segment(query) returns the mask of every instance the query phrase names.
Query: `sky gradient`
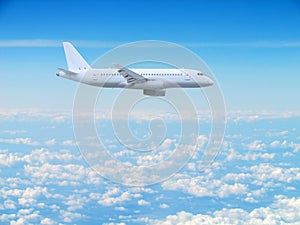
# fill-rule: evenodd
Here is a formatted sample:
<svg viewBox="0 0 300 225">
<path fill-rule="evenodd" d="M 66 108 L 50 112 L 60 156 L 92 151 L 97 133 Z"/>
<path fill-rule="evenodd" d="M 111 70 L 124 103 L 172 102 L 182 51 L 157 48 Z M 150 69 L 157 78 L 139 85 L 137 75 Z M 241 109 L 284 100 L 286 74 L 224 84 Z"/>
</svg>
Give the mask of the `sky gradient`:
<svg viewBox="0 0 300 225">
<path fill-rule="evenodd" d="M 296 1 L 132 1 L 0 1 L 0 128 L 0 225 L 23 225 L 36 224 L 49 225 L 72 224 L 136 225 L 219 224 L 299 224 L 300 218 L 300 128 L 299 86 L 300 58 L 300 3 Z M 93 119 L 87 115 L 87 108 L 83 107 L 84 117 L 72 117 L 72 106 L 78 83 L 55 76 L 58 67 L 67 68 L 62 41 L 71 41 L 90 65 L 100 56 L 118 45 L 140 40 L 159 40 L 177 43 L 192 51 L 204 60 L 213 72 L 219 85 L 222 89 L 227 109 L 225 134 L 216 136 L 224 140 L 219 148 L 209 148 L 209 143 L 216 143 L 211 130 L 223 133 L 222 127 L 212 123 L 212 115 L 201 108 L 206 102 L 199 89 L 187 90 L 196 107 L 197 115 L 176 113 L 176 103 L 160 109 L 156 101 L 165 101 L 169 96 L 162 98 L 148 97 L 134 106 L 128 116 L 122 108 L 114 108 L 115 118 L 110 107 L 121 106 L 128 107 L 125 101 L 115 102 L 116 90 L 104 89 L 102 98 L 98 98 Z M 160 169 L 158 173 L 163 175 L 165 166 L 178 164 L 178 159 L 169 164 L 168 159 L 174 156 L 176 151 L 184 154 L 195 150 L 183 167 L 165 180 L 152 185 L 136 187 L 122 185 L 102 172 L 109 171 L 130 183 L 139 176 L 137 167 L 149 169 L 150 165 Z M 119 162 L 105 160 L 98 172 L 91 167 L 93 162 L 99 163 L 103 149 L 98 148 L 100 140 L 110 156 Z M 159 143 L 152 141 L 144 146 L 143 141 L 152 137 L 164 130 L 163 137 Z M 213 156 L 217 153 L 211 164 L 203 169 L 205 154 Z M 126 145 L 128 133 L 137 139 L 136 146 Z M 75 138 L 78 131 L 84 132 L 85 146 L 80 148 L 81 140 Z M 86 161 L 81 151 L 96 148 L 96 152 L 88 152 L 92 161 Z M 222 115 L 216 110 L 217 118 L 214 122 L 223 125 Z M 197 129 L 184 132 L 183 126 L 187 123 Z M 129 173 L 122 170 L 123 163 L 130 167 Z M 86 130 L 83 118 L 92 123 Z M 125 131 L 124 143 L 119 137 L 121 131 Z M 82 98 L 85 107 L 91 98 Z M 197 139 L 197 147 L 187 137 Z M 189 109 L 184 103 L 179 106 Z M 123 91 L 122 97 L 127 98 Z"/>
<path fill-rule="evenodd" d="M 0 108 L 5 109 L 16 109 L 33 108 L 70 110 L 77 84 L 70 81 L 60 79 L 55 76 L 57 67 L 66 67 L 61 41 L 72 41 L 90 64 L 107 51 L 123 43 L 142 40 L 158 40 L 174 42 L 180 44 L 198 54 L 208 65 L 214 73 L 223 91 L 228 109 L 255 110 L 299 110 L 297 99 L 300 93 L 298 86 L 300 79 L 298 75 L 300 71 L 299 65 L 300 51 L 300 4 L 296 1 L 228 1 L 186 1 L 182 2 L 162 1 L 143 2 L 133 1 L 89 1 L 85 3 L 75 3 L 71 1 L 60 2 L 56 1 L 47 2 L 31 1 L 1 1 L 0 8 L 0 26 L 1 30 L 0 39 L 1 95 L 6 97 L 0 99 Z"/>
</svg>

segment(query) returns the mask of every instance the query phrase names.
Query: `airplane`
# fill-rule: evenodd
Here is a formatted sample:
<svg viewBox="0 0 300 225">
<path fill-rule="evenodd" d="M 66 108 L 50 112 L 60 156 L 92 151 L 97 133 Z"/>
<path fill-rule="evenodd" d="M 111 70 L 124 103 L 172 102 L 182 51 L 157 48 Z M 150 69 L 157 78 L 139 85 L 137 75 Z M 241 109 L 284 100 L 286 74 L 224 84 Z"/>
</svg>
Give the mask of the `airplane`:
<svg viewBox="0 0 300 225">
<path fill-rule="evenodd" d="M 68 79 L 90 85 L 107 88 L 118 88 L 141 89 L 144 95 L 153 96 L 165 96 L 167 88 L 199 88 L 210 86 L 215 83 L 207 76 L 200 71 L 192 69 L 155 68 L 155 69 L 150 68 L 130 69 L 118 64 L 113 64 L 117 69 L 105 68 L 92 68 L 78 52 L 70 42 L 63 42 L 63 45 L 67 63 L 68 69 L 58 68 L 59 72 L 55 75 Z"/>
</svg>

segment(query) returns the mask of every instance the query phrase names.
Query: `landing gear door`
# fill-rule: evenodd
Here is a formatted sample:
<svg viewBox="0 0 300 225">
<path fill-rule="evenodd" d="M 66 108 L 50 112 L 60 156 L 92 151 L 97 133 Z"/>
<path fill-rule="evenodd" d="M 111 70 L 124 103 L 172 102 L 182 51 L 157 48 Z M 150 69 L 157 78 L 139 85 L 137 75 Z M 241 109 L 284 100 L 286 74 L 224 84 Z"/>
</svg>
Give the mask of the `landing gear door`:
<svg viewBox="0 0 300 225">
<path fill-rule="evenodd" d="M 186 80 L 190 80 L 191 79 L 188 73 L 184 72 L 185 81 Z"/>
<path fill-rule="evenodd" d="M 97 81 L 98 80 L 98 76 L 97 73 L 92 73 L 92 79 L 93 81 Z"/>
</svg>

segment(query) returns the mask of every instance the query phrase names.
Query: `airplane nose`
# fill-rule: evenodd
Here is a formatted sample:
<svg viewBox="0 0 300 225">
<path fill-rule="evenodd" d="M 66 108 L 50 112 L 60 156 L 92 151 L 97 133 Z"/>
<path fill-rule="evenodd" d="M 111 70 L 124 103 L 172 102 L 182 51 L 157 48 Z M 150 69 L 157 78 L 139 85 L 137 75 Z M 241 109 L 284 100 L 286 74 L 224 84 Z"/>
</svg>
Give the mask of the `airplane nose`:
<svg viewBox="0 0 300 225">
<path fill-rule="evenodd" d="M 210 86 L 214 84 L 214 83 L 212 79 L 208 77 L 207 76 L 207 81 L 206 81 L 209 87 Z"/>
</svg>

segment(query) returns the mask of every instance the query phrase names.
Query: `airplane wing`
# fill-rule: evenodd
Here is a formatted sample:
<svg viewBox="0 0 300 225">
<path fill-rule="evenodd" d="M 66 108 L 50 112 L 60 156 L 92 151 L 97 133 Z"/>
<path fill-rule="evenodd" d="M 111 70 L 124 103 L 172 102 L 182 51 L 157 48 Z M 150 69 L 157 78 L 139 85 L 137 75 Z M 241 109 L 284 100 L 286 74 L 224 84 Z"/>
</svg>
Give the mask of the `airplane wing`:
<svg viewBox="0 0 300 225">
<path fill-rule="evenodd" d="M 134 72 L 131 70 L 119 64 L 115 64 L 113 65 L 117 68 L 119 73 L 126 79 L 128 84 L 134 83 L 137 82 L 143 82 L 148 81 L 146 80 L 148 79 L 143 76 Z"/>
</svg>

